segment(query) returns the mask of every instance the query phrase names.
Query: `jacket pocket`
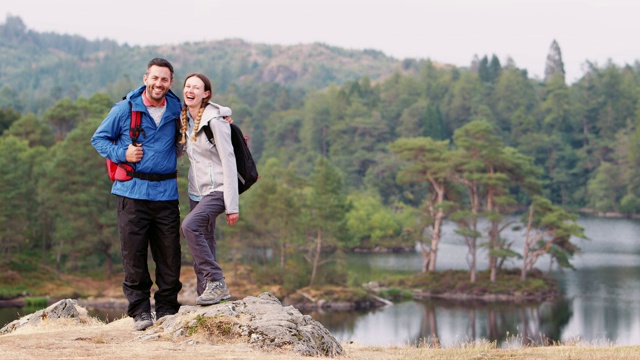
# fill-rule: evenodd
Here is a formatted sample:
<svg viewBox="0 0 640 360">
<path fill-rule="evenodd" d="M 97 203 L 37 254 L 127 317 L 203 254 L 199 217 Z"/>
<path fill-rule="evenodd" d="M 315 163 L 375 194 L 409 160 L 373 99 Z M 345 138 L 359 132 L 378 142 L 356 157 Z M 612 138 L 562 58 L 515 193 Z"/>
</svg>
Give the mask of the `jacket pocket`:
<svg viewBox="0 0 640 360">
<path fill-rule="evenodd" d="M 211 188 L 211 190 L 215 189 L 216 184 L 215 177 L 215 172 L 212 164 L 210 164 L 208 168 L 208 172 Z"/>
</svg>

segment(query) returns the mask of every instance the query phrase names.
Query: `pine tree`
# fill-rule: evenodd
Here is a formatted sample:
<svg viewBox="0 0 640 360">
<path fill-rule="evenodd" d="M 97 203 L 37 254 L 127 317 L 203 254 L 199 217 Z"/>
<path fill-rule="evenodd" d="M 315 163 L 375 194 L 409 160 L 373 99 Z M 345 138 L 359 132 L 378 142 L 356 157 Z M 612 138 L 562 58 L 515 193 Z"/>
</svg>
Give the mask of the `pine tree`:
<svg viewBox="0 0 640 360">
<path fill-rule="evenodd" d="M 336 254 L 329 256 L 323 253 L 323 248 L 335 248 L 340 250 L 345 240 L 349 239 L 346 226 L 346 215 L 351 206 L 343 192 L 342 178 L 337 168 L 331 165 L 325 158 L 319 157 L 316 164 L 315 170 L 310 179 L 311 188 L 308 197 L 309 201 L 308 207 L 310 215 L 310 234 L 306 258 L 312 266 L 312 271 L 309 286 L 313 288 L 320 268 L 323 264 L 336 260 Z"/>
<path fill-rule="evenodd" d="M 390 149 L 401 159 L 407 162 L 407 166 L 401 170 L 398 176 L 399 182 L 406 184 L 420 182 L 427 183 L 430 190 L 430 195 L 427 201 L 425 212 L 425 217 L 431 228 L 431 240 L 428 247 L 424 242 L 419 241 L 423 257 L 423 263 L 422 272 L 435 271 L 439 244 L 441 237 L 442 225 L 447 216 L 446 203 L 447 189 L 453 178 L 453 168 L 448 149 L 449 140 L 436 141 L 427 137 L 416 137 L 414 138 L 400 138 L 390 145 Z"/>
<path fill-rule="evenodd" d="M 551 79 L 555 74 L 560 73 L 563 79 L 565 78 L 565 74 L 564 65 L 562 60 L 562 56 L 560 48 L 556 40 L 554 39 L 550 47 L 549 52 L 546 59 L 545 72 L 545 82 Z"/>
<path fill-rule="evenodd" d="M 475 54 L 470 65 L 470 70 L 473 72 L 477 73 L 479 69 L 480 65 L 480 59 L 477 54 Z"/>
<path fill-rule="evenodd" d="M 0 159 L 0 176 L 4 179 L 0 183 L 0 201 L 2 205 L 0 212 L 0 255 L 0 263 L 10 259 L 13 253 L 20 250 L 21 245 L 27 243 L 27 234 L 29 226 L 29 214 L 24 204 L 33 199 L 30 178 L 32 162 L 27 154 L 30 150 L 26 140 L 11 136 L 0 137 L 0 149 L 3 155 Z"/>
</svg>

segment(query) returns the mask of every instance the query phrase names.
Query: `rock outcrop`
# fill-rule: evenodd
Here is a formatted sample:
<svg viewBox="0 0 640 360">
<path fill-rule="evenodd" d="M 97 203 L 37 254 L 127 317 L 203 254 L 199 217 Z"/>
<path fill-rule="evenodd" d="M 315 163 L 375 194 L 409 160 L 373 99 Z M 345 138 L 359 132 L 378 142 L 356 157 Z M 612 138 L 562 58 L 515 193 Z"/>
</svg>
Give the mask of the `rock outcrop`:
<svg viewBox="0 0 640 360">
<path fill-rule="evenodd" d="M 263 351 L 286 350 L 305 356 L 325 356 L 332 357 L 344 354 L 343 348 L 324 326 L 307 315 L 303 314 L 292 306 L 283 306 L 277 298 L 269 293 L 263 293 L 256 297 L 249 296 L 241 300 L 230 301 L 210 306 L 182 306 L 177 314 L 166 316 L 158 320 L 153 326 L 142 332 L 132 332 L 132 341 L 163 341 L 184 342 L 196 345 L 200 342 L 235 341 L 245 343 Z M 37 326 L 44 320 L 68 319 L 82 323 L 96 320 L 87 316 L 87 311 L 74 300 L 66 298 L 44 309 L 12 322 L 0 329 L 0 334 L 6 334 L 14 331 L 23 326 Z"/>
<path fill-rule="evenodd" d="M 24 326 L 36 326 L 40 324 L 45 320 L 69 319 L 79 323 L 86 323 L 92 321 L 86 309 L 78 305 L 76 300 L 70 299 L 64 299 L 66 300 L 61 300 L 46 308 L 13 321 L 7 324 L 0 329 L 0 335 L 6 334 L 14 331 Z"/>
</svg>

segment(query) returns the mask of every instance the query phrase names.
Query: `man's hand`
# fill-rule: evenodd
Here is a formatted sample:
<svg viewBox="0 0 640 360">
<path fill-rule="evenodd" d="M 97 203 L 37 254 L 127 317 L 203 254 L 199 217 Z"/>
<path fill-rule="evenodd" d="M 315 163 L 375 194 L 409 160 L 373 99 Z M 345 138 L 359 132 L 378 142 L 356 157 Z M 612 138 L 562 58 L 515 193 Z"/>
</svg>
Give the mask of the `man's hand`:
<svg viewBox="0 0 640 360">
<path fill-rule="evenodd" d="M 127 149 L 126 154 L 126 161 L 128 162 L 135 163 L 140 162 L 143 156 L 143 150 L 140 143 L 139 145 L 139 143 L 134 146 L 130 144 Z"/>
</svg>

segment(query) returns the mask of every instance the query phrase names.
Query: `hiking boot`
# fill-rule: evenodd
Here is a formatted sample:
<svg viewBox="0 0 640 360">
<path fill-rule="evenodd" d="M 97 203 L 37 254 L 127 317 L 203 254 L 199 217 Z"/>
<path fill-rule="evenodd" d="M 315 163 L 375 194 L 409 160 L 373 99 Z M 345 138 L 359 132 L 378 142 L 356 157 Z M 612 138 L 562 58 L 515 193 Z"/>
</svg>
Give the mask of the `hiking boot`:
<svg viewBox="0 0 640 360">
<path fill-rule="evenodd" d="M 216 304 L 223 300 L 226 300 L 231 298 L 230 294 L 224 279 L 220 279 L 222 280 L 212 282 L 210 281 L 207 282 L 206 287 L 204 291 L 196 300 L 196 305 L 211 305 Z"/>
<path fill-rule="evenodd" d="M 134 328 L 139 331 L 142 331 L 153 325 L 153 323 L 151 313 L 147 312 L 142 312 L 134 317 Z"/>
<path fill-rule="evenodd" d="M 160 311 L 161 312 L 156 312 L 156 317 L 155 315 L 156 321 L 157 321 L 166 316 L 174 315 L 175 313 L 164 312 Z"/>
</svg>

